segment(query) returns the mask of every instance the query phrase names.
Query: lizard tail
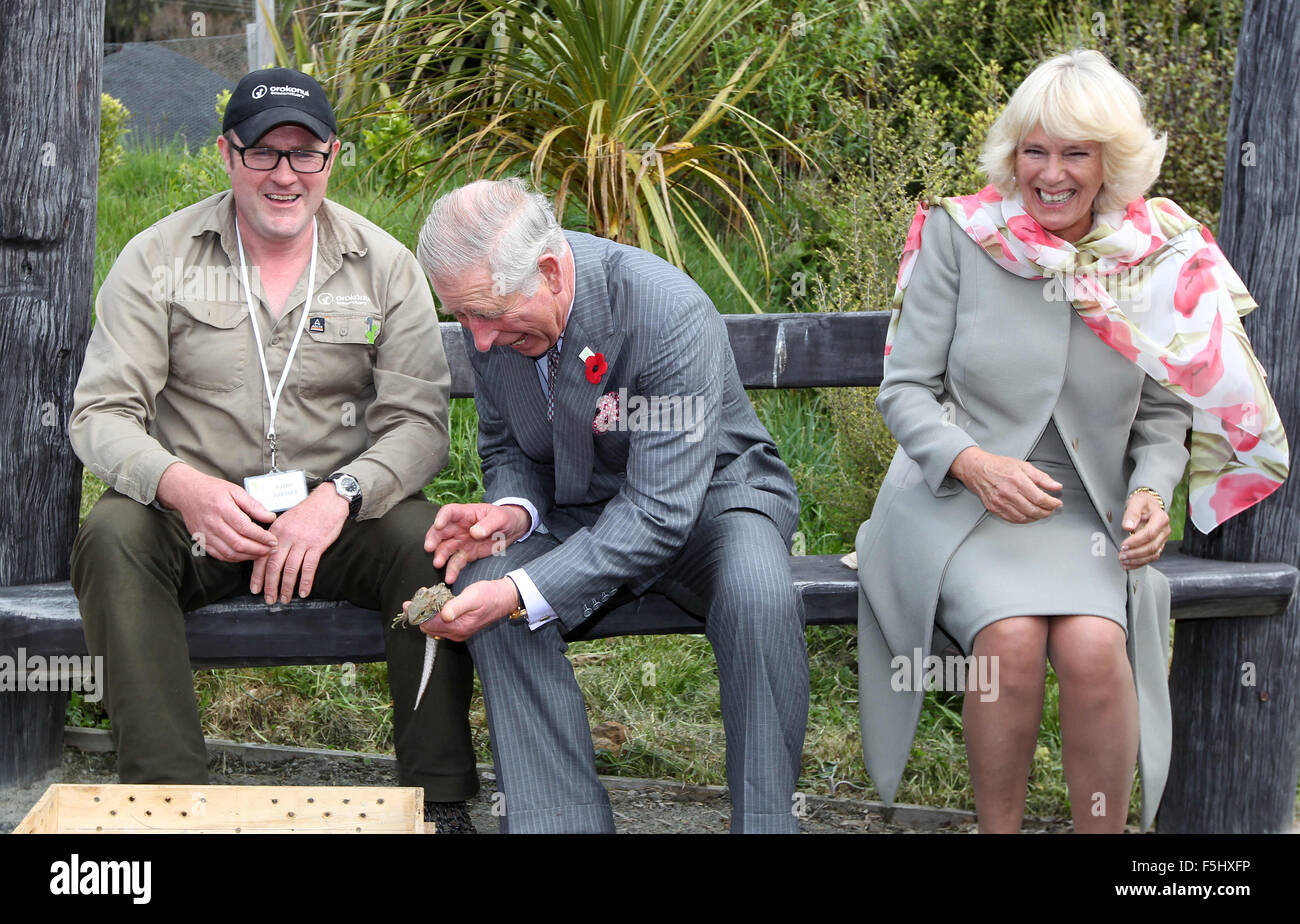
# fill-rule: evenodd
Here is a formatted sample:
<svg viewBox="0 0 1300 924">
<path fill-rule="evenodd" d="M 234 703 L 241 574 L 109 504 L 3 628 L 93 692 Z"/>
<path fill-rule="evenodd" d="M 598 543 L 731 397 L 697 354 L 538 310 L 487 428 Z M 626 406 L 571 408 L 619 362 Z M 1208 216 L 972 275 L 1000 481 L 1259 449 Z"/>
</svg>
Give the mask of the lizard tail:
<svg viewBox="0 0 1300 924">
<path fill-rule="evenodd" d="M 417 710 L 429 681 L 436 657 L 438 641 L 432 638 L 426 638 L 426 646 L 420 684 L 418 690 L 413 711 Z"/>
</svg>

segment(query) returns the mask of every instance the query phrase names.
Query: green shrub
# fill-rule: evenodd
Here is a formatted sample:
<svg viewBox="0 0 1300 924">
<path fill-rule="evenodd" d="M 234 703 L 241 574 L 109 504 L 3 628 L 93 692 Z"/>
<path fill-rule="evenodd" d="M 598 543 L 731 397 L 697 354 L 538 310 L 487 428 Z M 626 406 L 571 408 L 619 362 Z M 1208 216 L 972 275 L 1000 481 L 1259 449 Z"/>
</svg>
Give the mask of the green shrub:
<svg viewBox="0 0 1300 924">
<path fill-rule="evenodd" d="M 885 52 L 889 34 L 883 6 L 873 4 L 874 9 L 854 0 L 771 0 L 711 47 L 712 66 L 704 72 L 708 80 L 723 80 L 756 50 L 762 58 L 775 52 L 783 38 L 786 42 L 765 76 L 750 97 L 750 112 L 802 146 L 814 161 L 821 162 L 830 157 L 859 155 L 857 138 L 836 130 L 840 115 L 825 102 L 852 95 L 857 82 Z M 787 175 L 798 175 L 804 163 L 778 152 L 780 166 Z M 731 126 L 734 142 L 743 143 L 742 126 Z"/>
<path fill-rule="evenodd" d="M 105 729 L 112 727 L 102 700 L 94 702 L 90 702 L 85 699 L 82 693 L 74 691 L 69 694 L 69 700 L 65 713 L 65 726 Z"/>
<path fill-rule="evenodd" d="M 168 180 L 168 202 L 175 209 L 200 200 L 228 188 L 229 180 L 222 165 L 221 156 L 214 136 L 213 141 L 192 153 L 187 151 L 178 164 L 175 172 Z M 231 95 L 230 91 L 224 90 L 217 94 L 214 109 L 218 118 L 214 125 L 219 126 L 222 120 Z"/>
<path fill-rule="evenodd" d="M 370 120 L 370 127 L 362 129 L 363 146 L 369 161 L 384 183 L 394 192 L 402 194 L 419 185 L 428 172 L 428 166 L 435 158 L 433 146 L 427 139 L 414 138 L 415 130 L 410 118 L 396 98 L 388 98 L 380 114 Z"/>
<path fill-rule="evenodd" d="M 101 93 L 101 104 L 99 142 L 99 172 L 101 176 L 122 161 L 125 151 L 122 140 L 130 131 L 126 124 L 131 117 L 130 111 L 117 99 L 106 93 Z"/>
</svg>

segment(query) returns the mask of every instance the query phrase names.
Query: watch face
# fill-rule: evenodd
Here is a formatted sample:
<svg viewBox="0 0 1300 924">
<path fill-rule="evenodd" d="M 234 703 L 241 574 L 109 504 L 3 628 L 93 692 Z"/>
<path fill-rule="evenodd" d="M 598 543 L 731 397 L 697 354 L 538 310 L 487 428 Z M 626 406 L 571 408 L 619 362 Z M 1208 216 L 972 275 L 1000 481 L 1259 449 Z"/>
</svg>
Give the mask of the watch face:
<svg viewBox="0 0 1300 924">
<path fill-rule="evenodd" d="M 340 493 L 349 496 L 354 496 L 360 492 L 359 482 L 353 477 L 345 473 L 334 478 L 333 480 Z"/>
</svg>

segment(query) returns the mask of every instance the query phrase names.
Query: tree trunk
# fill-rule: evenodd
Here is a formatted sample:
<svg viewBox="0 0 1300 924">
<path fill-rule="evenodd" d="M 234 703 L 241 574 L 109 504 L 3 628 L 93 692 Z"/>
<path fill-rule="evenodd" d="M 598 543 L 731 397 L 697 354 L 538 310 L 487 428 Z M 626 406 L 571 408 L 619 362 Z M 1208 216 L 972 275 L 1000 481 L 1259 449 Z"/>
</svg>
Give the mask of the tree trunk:
<svg viewBox="0 0 1300 924">
<path fill-rule="evenodd" d="M 1171 686 L 1174 714 L 1174 754 L 1161 813 L 1160 831 L 1290 831 L 1294 811 L 1300 738 L 1300 609 L 1294 599 L 1283 618 L 1188 621 L 1177 625 Z M 1300 443 L 1300 272 L 1300 22 L 1300 0 L 1248 0 L 1245 7 L 1235 67 L 1219 242 L 1261 308 L 1242 320 L 1263 366 L 1293 448 Z M 1297 472 L 1271 497 L 1204 537 L 1189 527 L 1183 550 L 1191 554 L 1226 560 L 1300 562 L 1300 476 Z"/>
<path fill-rule="evenodd" d="M 0 379 L 6 412 L 0 416 L 0 481 L 4 486 L 4 512 L 0 519 L 0 586 L 67 579 L 69 553 L 78 525 L 82 467 L 69 446 L 67 431 L 72 395 L 90 331 L 102 60 L 103 0 L 5 0 L 0 5 L 0 173 Z M 0 783 L 29 782 L 59 759 L 65 693 L 0 692 Z M 0 654 L 14 656 L 20 641 L 0 638 Z"/>
</svg>

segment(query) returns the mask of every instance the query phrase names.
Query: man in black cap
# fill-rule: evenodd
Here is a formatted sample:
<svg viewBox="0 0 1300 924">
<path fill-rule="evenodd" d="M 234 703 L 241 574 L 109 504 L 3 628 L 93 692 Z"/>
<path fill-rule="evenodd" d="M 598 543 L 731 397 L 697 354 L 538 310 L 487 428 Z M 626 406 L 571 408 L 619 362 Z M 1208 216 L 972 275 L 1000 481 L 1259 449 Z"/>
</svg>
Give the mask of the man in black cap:
<svg viewBox="0 0 1300 924">
<path fill-rule="evenodd" d="M 134 238 L 121 253 L 98 294 L 97 319 L 77 388 L 70 438 L 79 458 L 110 487 L 88 516 L 73 548 L 72 569 L 90 653 L 104 656 L 106 696 L 123 782 L 205 783 L 208 765 L 192 685 L 183 613 L 244 589 L 283 605 L 295 596 L 343 599 L 382 611 L 400 782 L 425 789 L 427 815 L 444 831 L 472 830 L 464 802 L 478 790 L 467 715 L 474 668 L 463 645 L 442 641 L 427 691 L 417 691 L 426 649 L 421 632 L 388 625 L 415 590 L 443 580 L 421 546 L 437 511 L 421 491 L 448 459 L 448 372 L 427 280 L 409 250 L 372 223 L 324 198 L 338 146 L 334 114 L 319 84 L 304 74 L 280 68 L 250 72 L 229 99 L 218 147 L 232 188 L 164 218 Z"/>
</svg>

